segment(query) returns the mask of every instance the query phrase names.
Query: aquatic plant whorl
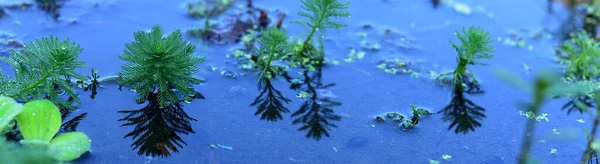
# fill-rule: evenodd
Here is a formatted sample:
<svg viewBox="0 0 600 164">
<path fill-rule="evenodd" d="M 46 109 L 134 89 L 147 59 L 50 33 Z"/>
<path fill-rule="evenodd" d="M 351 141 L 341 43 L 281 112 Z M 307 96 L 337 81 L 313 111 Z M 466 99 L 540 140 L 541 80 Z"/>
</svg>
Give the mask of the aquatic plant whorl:
<svg viewBox="0 0 600 164">
<path fill-rule="evenodd" d="M 183 41 L 181 32 L 177 30 L 163 38 L 163 32 L 159 25 L 155 25 L 150 32 L 140 31 L 134 33 L 134 42 L 127 44 L 123 55 L 118 58 L 127 62 L 122 68 L 120 86 L 131 86 L 138 94 L 138 100 L 145 100 L 150 93 L 157 93 L 160 105 L 165 106 L 178 102 L 182 99 L 190 102 L 197 93 L 191 86 L 193 84 L 199 84 L 203 81 L 191 76 L 199 71 L 196 65 L 204 60 L 203 55 L 194 54 L 195 47 L 188 42 Z"/>
</svg>

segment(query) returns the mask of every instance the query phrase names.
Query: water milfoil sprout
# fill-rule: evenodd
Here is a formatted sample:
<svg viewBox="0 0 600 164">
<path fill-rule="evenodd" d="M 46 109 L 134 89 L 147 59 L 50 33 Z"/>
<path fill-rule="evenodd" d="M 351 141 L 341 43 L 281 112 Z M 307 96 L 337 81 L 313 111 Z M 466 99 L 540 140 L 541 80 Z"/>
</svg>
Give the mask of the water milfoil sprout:
<svg viewBox="0 0 600 164">
<path fill-rule="evenodd" d="M 195 46 L 188 42 L 183 41 L 181 32 L 177 30 L 163 38 L 163 32 L 159 25 L 155 25 L 150 32 L 140 31 L 134 33 L 134 42 L 126 44 L 124 54 L 118 57 L 127 62 L 122 68 L 121 79 L 119 82 L 120 87 L 125 86 L 131 86 L 138 94 L 138 101 L 146 100 L 149 95 L 153 93 L 158 94 L 158 100 L 161 106 L 167 106 L 173 103 L 177 103 L 182 99 L 188 102 L 197 97 L 202 96 L 192 88 L 192 84 L 199 84 L 204 81 L 192 76 L 200 70 L 195 66 L 204 60 L 204 56 L 194 53 Z"/>
<path fill-rule="evenodd" d="M 483 59 L 490 59 L 494 56 L 491 53 L 495 52 L 494 48 L 490 45 L 493 41 L 489 36 L 488 32 L 487 32 L 480 28 L 471 26 L 468 30 L 463 27 L 462 34 L 457 31 L 456 34 L 459 39 L 461 43 L 460 45 L 452 41 L 450 41 L 457 53 L 457 66 L 453 72 L 438 75 L 438 80 L 442 80 L 446 75 L 452 75 L 452 86 L 456 89 L 460 89 L 462 92 L 469 85 L 470 88 L 477 87 L 478 83 L 473 74 L 471 70 L 467 69 L 469 65 L 488 65 L 480 60 Z M 467 77 L 473 78 L 471 79 L 473 80 L 467 81 Z"/>
<path fill-rule="evenodd" d="M 267 30 L 262 32 L 262 37 L 258 38 L 257 42 L 263 47 L 258 50 L 259 55 L 258 56 L 257 64 L 260 69 L 260 74 L 259 78 L 264 79 L 269 79 L 276 76 L 284 70 L 286 69 L 279 65 L 275 65 L 275 62 L 280 61 L 287 56 L 290 49 L 291 48 L 287 41 L 289 38 L 289 34 L 285 30 L 272 27 Z"/>
<path fill-rule="evenodd" d="M 315 54 L 302 54 L 309 51 L 314 48 L 313 43 L 313 38 L 317 36 L 320 44 L 323 36 L 324 36 L 327 29 L 334 29 L 339 31 L 339 29 L 348 26 L 344 24 L 333 20 L 334 18 L 345 17 L 350 17 L 350 13 L 344 10 L 348 9 L 349 2 L 340 2 L 337 0 L 302 0 L 302 8 L 304 11 L 297 13 L 301 16 L 306 18 L 306 20 L 299 20 L 293 21 L 304 26 L 309 32 L 305 39 L 297 44 L 298 48 L 295 49 L 296 53 L 296 57 L 300 58 L 305 57 L 310 57 Z"/>
<path fill-rule="evenodd" d="M 83 79 L 86 77 L 75 72 L 75 69 L 87 67 L 83 61 L 77 59 L 82 50 L 78 44 L 70 42 L 68 39 L 60 40 L 56 37 L 52 36 L 35 40 L 25 45 L 22 51 L 13 50 L 9 56 L 5 57 L 0 57 L 0 60 L 4 61 L 9 64 L 14 72 L 14 78 L 5 77 L 0 71 L 0 95 L 18 99 L 28 102 L 33 100 L 48 99 L 62 108 L 75 109 L 68 100 L 63 99 L 59 95 L 66 92 L 76 103 L 81 103 L 73 88 L 65 78 L 71 78 Z"/>
</svg>

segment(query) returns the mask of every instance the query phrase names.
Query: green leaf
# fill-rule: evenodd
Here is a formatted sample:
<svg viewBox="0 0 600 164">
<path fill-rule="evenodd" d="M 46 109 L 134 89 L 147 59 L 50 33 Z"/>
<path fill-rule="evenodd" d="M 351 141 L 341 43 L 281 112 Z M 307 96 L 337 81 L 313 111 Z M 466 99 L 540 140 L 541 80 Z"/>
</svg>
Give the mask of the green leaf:
<svg viewBox="0 0 600 164">
<path fill-rule="evenodd" d="M 0 132 L 12 121 L 14 117 L 21 113 L 23 109 L 23 105 L 22 105 L 18 103 L 13 99 L 8 97 L 1 96 L 3 97 L 0 97 Z"/>
<path fill-rule="evenodd" d="M 59 110 L 53 103 L 48 100 L 36 100 L 27 103 L 23 106 L 23 110 L 17 117 L 17 123 L 22 134 L 24 139 L 20 141 L 23 144 L 40 145 L 38 144 L 44 145 L 48 144 L 58 131 L 61 125 L 62 119 Z"/>
<path fill-rule="evenodd" d="M 78 158 L 83 154 L 89 151 L 91 144 L 89 137 L 85 134 L 80 132 L 70 132 L 58 136 L 50 141 L 49 149 L 52 153 L 53 157 L 58 161 L 70 161 L 74 160 Z"/>
</svg>

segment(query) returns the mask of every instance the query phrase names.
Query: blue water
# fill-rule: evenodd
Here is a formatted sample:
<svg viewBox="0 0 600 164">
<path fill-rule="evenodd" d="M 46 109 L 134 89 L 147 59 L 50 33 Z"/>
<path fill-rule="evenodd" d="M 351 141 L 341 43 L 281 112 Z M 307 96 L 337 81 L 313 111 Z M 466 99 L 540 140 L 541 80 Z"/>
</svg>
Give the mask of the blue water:
<svg viewBox="0 0 600 164">
<path fill-rule="evenodd" d="M 350 7 L 351 17 L 339 20 L 350 25 L 339 32 L 327 31 L 327 58 L 341 61 L 341 65 L 331 65 L 323 68 L 323 83 L 336 83 L 336 86 L 326 89 L 336 96 L 331 99 L 343 104 L 333 110 L 342 117 L 341 121 L 333 121 L 338 127 L 329 131 L 330 135 L 318 141 L 304 137 L 307 131 L 296 131 L 301 126 L 293 123 L 288 112 L 282 121 L 274 122 L 261 121 L 254 113 L 257 109 L 249 105 L 259 93 L 253 72 L 239 70 L 226 56 L 234 45 L 208 45 L 196 38 L 184 37 L 198 47 L 196 52 L 207 56 L 207 61 L 198 66 L 202 71 L 196 75 L 206 80 L 205 84 L 193 87 L 207 98 L 183 106 L 188 115 L 198 120 L 190 124 L 195 133 L 180 135 L 187 145 L 167 157 L 146 157 L 129 147 L 134 140 L 124 137 L 133 127 L 122 127 L 118 120 L 126 116 L 116 111 L 138 109 L 144 106 L 134 103 L 135 93 L 118 90 L 115 84 L 104 84 L 95 99 L 89 99 L 89 92 L 81 92 L 82 103 L 73 115 L 87 112 L 88 116 L 80 124 L 77 130 L 85 133 L 92 139 L 92 151 L 74 163 L 274 163 L 428 163 L 430 159 L 446 163 L 516 163 L 527 118 L 519 115 L 519 102 L 530 100 L 529 95 L 504 83 L 491 74 L 495 68 L 508 69 L 524 79 L 531 79 L 536 72 L 545 68 L 556 68 L 557 64 L 553 62 L 554 50 L 560 41 L 556 38 L 535 40 L 527 36 L 544 27 L 556 32 L 565 16 L 560 4 L 555 5 L 556 12 L 552 15 L 546 12 L 546 0 L 460 1 L 469 5 L 474 12 L 469 15 L 461 14 L 449 6 L 442 5 L 435 10 L 428 1 L 406 0 L 352 0 Z M 155 24 L 161 25 L 166 32 L 202 27 L 203 21 L 189 18 L 185 6 L 189 1 L 133 0 L 81 0 L 65 2 L 57 22 L 35 7 L 7 10 L 9 15 L 0 20 L 0 30 L 14 34 L 16 39 L 28 41 L 51 34 L 80 44 L 83 50 L 79 57 L 103 76 L 116 75 L 124 63 L 117 58 L 124 51 L 124 44 L 133 41 L 133 32 L 150 29 Z M 422 118 L 415 129 L 404 131 L 389 123 L 376 123 L 373 118 L 379 114 L 392 111 L 410 114 L 409 103 L 437 112 L 447 105 L 452 91 L 427 79 L 429 70 L 444 71 L 454 69 L 456 55 L 449 42 L 456 39 L 454 32 L 472 24 L 489 31 L 492 39 L 509 37 L 510 30 L 528 29 L 532 31 L 524 35 L 528 45 L 523 48 L 511 47 L 498 40 L 492 44 L 496 50 L 494 58 L 485 62 L 491 65 L 471 67 L 486 93 L 481 95 L 466 95 L 470 100 L 486 109 L 483 126 L 468 134 L 456 134 L 448 128 L 449 122 L 443 122 L 440 114 Z M 540 121 L 534 133 L 535 144 L 531 154 L 542 163 L 578 163 L 586 144 L 584 128 L 592 127 L 590 116 L 577 113 L 568 115 L 559 109 L 565 101 L 556 100 L 546 104 L 542 112 L 549 114 L 549 122 Z M 412 40 L 409 49 L 385 45 L 378 51 L 367 51 L 364 59 L 349 63 L 342 61 L 352 48 L 360 50 L 359 32 L 366 32 L 370 41 L 382 40 L 382 33 L 388 28 Z M 273 22 L 279 10 L 286 12 L 284 27 L 293 35 L 303 34 L 304 29 L 288 21 L 301 18 L 296 13 L 301 10 L 299 0 L 255 0 L 254 5 L 268 10 Z M 394 58 L 423 61 L 423 70 L 420 78 L 388 74 L 376 68 L 379 61 Z M 304 101 L 295 97 L 296 91 L 290 90 L 287 81 L 275 81 L 273 85 L 292 101 L 287 107 L 294 113 Z M 232 79 L 211 70 L 208 65 L 220 68 L 227 68 L 235 72 L 249 74 Z M 210 149 L 209 144 L 228 146 L 231 150 L 222 148 Z M 452 155 L 452 159 L 442 160 L 442 154 Z M 553 127 L 562 132 L 559 136 L 552 133 Z M 90 69 L 80 69 L 80 73 L 88 75 Z M 523 63 L 531 68 L 530 72 L 523 70 Z M 373 29 L 362 29 L 365 24 L 372 25 Z M 577 123 L 575 119 L 584 119 L 586 123 Z M 556 154 L 549 153 L 552 148 L 559 150 Z M 477 10 L 478 6 L 483 7 L 485 11 Z M 2 65 L 6 73 L 6 65 Z"/>
</svg>

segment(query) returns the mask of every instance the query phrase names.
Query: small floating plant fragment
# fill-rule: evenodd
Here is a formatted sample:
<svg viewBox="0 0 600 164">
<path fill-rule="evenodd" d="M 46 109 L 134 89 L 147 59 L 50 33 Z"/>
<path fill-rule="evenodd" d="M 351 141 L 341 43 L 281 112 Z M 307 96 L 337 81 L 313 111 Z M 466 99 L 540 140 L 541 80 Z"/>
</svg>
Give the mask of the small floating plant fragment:
<svg viewBox="0 0 600 164">
<path fill-rule="evenodd" d="M 411 104 L 410 104 L 412 111 L 412 115 L 409 120 L 405 115 L 403 115 L 397 112 L 388 112 L 381 115 L 379 115 L 375 116 L 375 120 L 379 122 L 385 122 L 387 118 L 392 120 L 396 123 L 397 123 L 400 128 L 405 130 L 414 128 L 419 122 L 420 115 L 421 116 L 427 116 L 431 114 L 428 110 L 423 108 L 419 108 Z"/>
<path fill-rule="evenodd" d="M 442 157 L 444 160 L 448 160 L 452 158 L 453 157 L 447 154 L 443 154 Z"/>
</svg>

